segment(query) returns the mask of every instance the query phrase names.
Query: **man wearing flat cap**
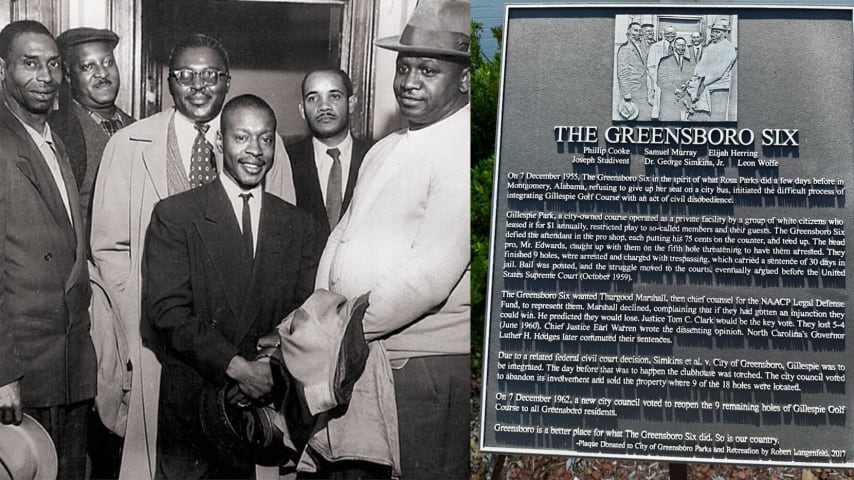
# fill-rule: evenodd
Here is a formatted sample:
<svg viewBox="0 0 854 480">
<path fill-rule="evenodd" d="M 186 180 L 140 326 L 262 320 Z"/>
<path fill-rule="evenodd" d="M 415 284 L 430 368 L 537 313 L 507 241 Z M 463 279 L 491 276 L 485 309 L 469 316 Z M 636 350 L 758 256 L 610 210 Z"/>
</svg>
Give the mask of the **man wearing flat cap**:
<svg viewBox="0 0 854 480">
<path fill-rule="evenodd" d="M 468 478 L 470 278 L 469 125 L 469 2 L 454 0 L 420 1 L 400 36 L 377 40 L 377 46 L 397 52 L 394 92 L 401 114 L 409 126 L 380 140 L 366 155 L 349 209 L 331 234 L 320 263 L 316 285 L 351 298 L 370 291 L 370 304 L 363 319 L 366 338 L 383 346 L 392 372 L 399 433 L 401 478 Z M 353 391 L 358 393 L 364 374 Z"/>
<path fill-rule="evenodd" d="M 68 30 L 57 36 L 57 42 L 63 61 L 66 87 L 60 96 L 60 108 L 51 115 L 50 122 L 57 134 L 64 140 L 80 194 L 81 203 L 88 230 L 90 207 L 94 181 L 106 143 L 115 132 L 134 121 L 132 117 L 115 105 L 120 86 L 120 77 L 113 50 L 119 41 L 118 35 L 109 30 L 83 27 Z"/>
<path fill-rule="evenodd" d="M 52 112 L 49 122 L 54 131 L 65 143 L 71 167 L 80 195 L 81 210 L 88 242 L 91 200 L 95 178 L 105 146 L 112 135 L 119 129 L 132 123 L 134 119 L 115 105 L 120 86 L 120 77 L 113 51 L 119 40 L 119 36 L 110 30 L 82 27 L 67 30 L 57 37 L 57 44 L 63 61 L 64 83 L 59 92 L 59 109 Z M 113 478 L 118 476 L 122 440 L 105 427 L 97 415 L 91 415 L 89 454 L 94 478 Z M 104 359 L 103 345 L 115 344 L 115 338 L 106 338 L 107 342 L 95 341 L 98 358 Z M 92 335 L 97 339 L 102 330 L 97 322 Z M 109 414 L 103 403 L 98 403 L 101 415 Z M 99 400 L 104 398 L 106 391 L 102 386 L 99 390 Z"/>
</svg>

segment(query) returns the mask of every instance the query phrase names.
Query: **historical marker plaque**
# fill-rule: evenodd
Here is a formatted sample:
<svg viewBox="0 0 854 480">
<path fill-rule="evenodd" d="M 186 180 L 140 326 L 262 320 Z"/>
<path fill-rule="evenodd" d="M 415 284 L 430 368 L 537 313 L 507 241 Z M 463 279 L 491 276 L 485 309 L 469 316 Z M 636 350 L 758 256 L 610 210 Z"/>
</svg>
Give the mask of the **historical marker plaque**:
<svg viewBox="0 0 854 480">
<path fill-rule="evenodd" d="M 854 180 L 854 35 L 851 8 L 688 6 L 519 5 L 507 7 L 500 127 L 496 170 L 481 445 L 487 451 L 719 462 L 854 466 L 854 431 L 846 371 L 854 357 L 846 323 L 853 316 L 847 253 L 854 218 L 848 189 Z"/>
</svg>

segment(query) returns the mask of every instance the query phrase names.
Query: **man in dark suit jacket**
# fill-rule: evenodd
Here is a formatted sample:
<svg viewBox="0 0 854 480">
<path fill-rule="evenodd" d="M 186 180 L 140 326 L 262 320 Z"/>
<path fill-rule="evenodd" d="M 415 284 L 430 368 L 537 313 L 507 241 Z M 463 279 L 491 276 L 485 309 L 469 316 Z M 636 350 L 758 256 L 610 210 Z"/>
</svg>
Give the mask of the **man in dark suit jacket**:
<svg viewBox="0 0 854 480">
<path fill-rule="evenodd" d="M 259 400 L 272 390 L 272 379 L 269 363 L 254 361 L 256 342 L 312 293 L 318 257 L 313 220 L 303 211 L 261 190 L 261 184 L 274 159 L 276 122 L 272 109 L 260 98 L 246 94 L 231 100 L 223 109 L 217 146 L 223 153 L 224 172 L 214 182 L 162 200 L 153 211 L 143 254 L 143 305 L 142 336 L 147 346 L 156 352 L 162 365 L 157 444 L 157 478 L 251 478 L 253 466 L 245 459 L 220 457 L 202 429 L 199 419 L 199 399 L 203 389 L 236 381 L 242 393 Z"/>
<path fill-rule="evenodd" d="M 347 73 L 341 70 L 318 70 L 308 73 L 302 83 L 302 99 L 299 108 L 302 117 L 306 120 L 312 136 L 287 147 L 292 167 L 297 206 L 306 210 L 317 220 L 319 229 L 318 241 L 323 247 L 329 234 L 346 211 L 352 197 L 362 159 L 370 145 L 352 137 L 349 128 L 349 113 L 355 102 L 351 81 Z"/>
<path fill-rule="evenodd" d="M 700 32 L 692 32 L 690 39 L 691 39 L 691 45 L 687 47 L 686 53 L 691 60 L 692 64 L 696 65 L 697 63 L 702 57 L 705 47 L 703 43 L 703 34 Z"/>
<path fill-rule="evenodd" d="M 88 410 L 96 393 L 96 362 L 94 348 L 89 334 L 90 324 L 88 310 L 90 295 L 84 232 L 77 191 L 64 146 L 51 132 L 46 120 L 62 78 L 60 57 L 53 37 L 42 24 L 32 21 L 18 21 L 7 25 L 0 33 L 0 79 L 3 83 L 4 104 L 0 106 L 0 422 L 20 424 L 23 412 L 32 416 L 47 429 L 56 446 L 59 460 L 58 478 L 84 478 L 85 472 Z"/>
</svg>

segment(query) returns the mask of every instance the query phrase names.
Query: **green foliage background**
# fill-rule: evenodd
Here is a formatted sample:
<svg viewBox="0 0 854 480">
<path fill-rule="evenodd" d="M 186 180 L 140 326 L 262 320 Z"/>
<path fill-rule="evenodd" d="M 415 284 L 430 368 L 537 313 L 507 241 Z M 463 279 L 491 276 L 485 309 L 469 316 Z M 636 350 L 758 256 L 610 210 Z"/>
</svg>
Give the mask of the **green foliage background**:
<svg viewBox="0 0 854 480">
<path fill-rule="evenodd" d="M 500 79 L 500 44 L 502 36 L 502 27 L 493 27 L 490 32 L 499 42 L 498 52 L 490 60 L 484 57 L 480 45 L 482 25 L 477 22 L 471 21 L 471 50 L 471 195 L 472 301 L 472 369 L 480 370 L 482 363 L 482 349 L 484 337 L 486 286 L 488 267 L 490 220 L 497 110 Z"/>
</svg>

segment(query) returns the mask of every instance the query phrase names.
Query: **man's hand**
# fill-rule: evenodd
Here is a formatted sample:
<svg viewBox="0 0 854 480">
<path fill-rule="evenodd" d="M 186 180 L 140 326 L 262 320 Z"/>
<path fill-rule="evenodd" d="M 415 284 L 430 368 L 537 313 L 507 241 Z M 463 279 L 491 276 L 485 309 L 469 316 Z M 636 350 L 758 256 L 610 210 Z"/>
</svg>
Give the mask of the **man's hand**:
<svg viewBox="0 0 854 480">
<path fill-rule="evenodd" d="M 19 381 L 16 380 L 8 384 L 0 386 L 0 423 L 5 424 L 13 424 L 18 425 L 23 421 Z"/>
<path fill-rule="evenodd" d="M 655 102 L 655 100 L 658 89 L 657 87 L 653 88 L 655 89 L 649 90 L 647 97 L 647 101 L 649 105 L 654 106 Z"/>
<path fill-rule="evenodd" d="M 232 358 L 226 370 L 226 375 L 238 382 L 238 386 L 243 393 L 256 400 L 260 399 L 271 392 L 273 387 L 273 380 L 271 370 L 268 362 L 260 361 L 248 361 L 239 355 Z"/>
</svg>

